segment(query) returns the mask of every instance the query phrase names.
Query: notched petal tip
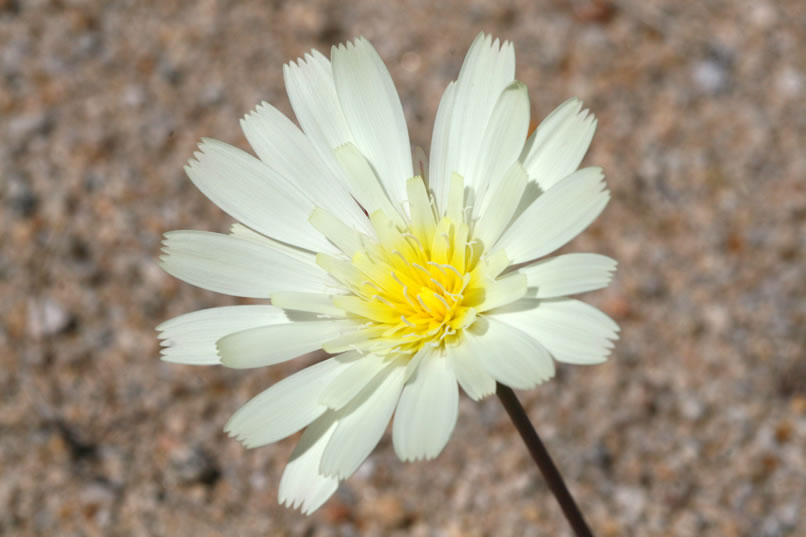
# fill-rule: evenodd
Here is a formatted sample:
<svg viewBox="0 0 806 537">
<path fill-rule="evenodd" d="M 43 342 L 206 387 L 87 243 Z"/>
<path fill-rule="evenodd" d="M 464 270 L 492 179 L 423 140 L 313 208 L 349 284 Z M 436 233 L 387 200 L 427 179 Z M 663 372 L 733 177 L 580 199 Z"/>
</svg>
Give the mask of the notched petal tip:
<svg viewBox="0 0 806 537">
<path fill-rule="evenodd" d="M 578 114 L 582 108 L 584 103 L 582 99 L 575 96 L 568 99 L 559 106 L 557 110 L 564 109 L 567 107 L 573 108 L 573 115 Z"/>
<path fill-rule="evenodd" d="M 527 91 L 528 89 L 525 83 L 521 81 L 516 79 L 511 82 L 504 90 L 504 92 L 511 91 Z"/>
<path fill-rule="evenodd" d="M 198 146 L 203 152 L 206 148 L 220 145 L 224 144 L 218 140 L 212 138 L 206 137 L 201 137 L 199 144 L 198 142 Z"/>
<path fill-rule="evenodd" d="M 215 346 L 217 355 L 220 357 L 221 364 L 226 367 L 237 369 L 243 368 L 233 365 L 233 358 L 228 352 L 225 356 L 225 348 L 222 349 L 222 341 L 228 337 L 226 336 L 216 341 Z M 226 347 L 226 342 L 224 342 L 224 347 Z"/>
<path fill-rule="evenodd" d="M 495 388 L 491 390 L 484 390 L 479 393 L 476 397 L 471 397 L 472 400 L 476 402 L 482 401 L 484 399 L 496 393 L 496 392 Z"/>
</svg>

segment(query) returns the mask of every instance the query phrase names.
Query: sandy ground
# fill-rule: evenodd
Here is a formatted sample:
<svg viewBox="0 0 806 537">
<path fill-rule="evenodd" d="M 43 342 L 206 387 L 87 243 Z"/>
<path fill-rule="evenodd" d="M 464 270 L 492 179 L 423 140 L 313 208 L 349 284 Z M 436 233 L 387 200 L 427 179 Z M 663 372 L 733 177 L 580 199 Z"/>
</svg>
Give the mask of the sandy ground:
<svg viewBox="0 0 806 537">
<path fill-rule="evenodd" d="M 237 121 L 263 99 L 289 111 L 282 83 L 282 62 L 361 34 L 370 38 L 393 71 L 415 143 L 426 146 L 441 91 L 456 76 L 467 46 L 481 29 L 515 42 L 519 77 L 530 86 L 533 116 L 540 119 L 569 96 L 581 96 L 599 117 L 599 129 L 586 162 L 604 166 L 614 198 L 598 222 L 566 250 L 603 252 L 620 260 L 620 270 L 610 289 L 584 297 L 620 321 L 624 334 L 609 362 L 597 367 L 561 366 L 556 380 L 520 395 L 598 536 L 806 536 L 806 424 L 806 255 L 806 4 L 800 0 L 638 1 L 391 2 L 53 1 L 0 0 L 0 344 L 0 534 L 11 536 L 508 536 L 571 535 L 566 523 L 495 397 L 477 405 L 463 397 L 457 429 L 445 451 L 434 461 L 405 465 L 396 459 L 388 437 L 327 505 L 309 518 L 277 506 L 276 488 L 293 440 L 248 452 L 221 432 L 227 417 L 248 398 L 300 366 L 301 361 L 253 372 L 160 363 L 154 326 L 183 312 L 237 301 L 182 284 L 160 271 L 156 263 L 161 233 L 174 229 L 226 230 L 231 220 L 196 191 L 181 169 L 203 135 L 247 147 Z"/>
</svg>

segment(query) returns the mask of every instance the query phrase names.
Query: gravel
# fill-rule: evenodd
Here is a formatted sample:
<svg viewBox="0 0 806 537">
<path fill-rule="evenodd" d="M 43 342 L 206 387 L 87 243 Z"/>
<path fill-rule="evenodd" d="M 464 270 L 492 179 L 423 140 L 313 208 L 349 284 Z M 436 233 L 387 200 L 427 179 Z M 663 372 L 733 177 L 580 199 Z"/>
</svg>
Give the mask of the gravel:
<svg viewBox="0 0 806 537">
<path fill-rule="evenodd" d="M 0 0 L 0 225 L 4 231 L 0 260 L 0 534 L 14 536 L 432 536 L 436 537 L 571 535 L 567 525 L 497 400 L 461 402 L 458 426 L 446 450 L 434 461 L 406 464 L 397 461 L 388 438 L 327 504 L 310 518 L 277 506 L 277 485 L 293 440 L 249 451 L 221 433 L 228 416 L 252 395 L 303 365 L 307 359 L 251 372 L 160 363 L 154 327 L 171 316 L 209 306 L 243 303 L 177 282 L 156 266 L 162 232 L 186 228 L 226 231 L 231 221 L 194 189 L 182 170 L 200 138 L 207 135 L 247 148 L 237 120 L 264 99 L 289 112 L 280 72 L 283 62 L 363 33 L 389 64 L 404 104 L 414 143 L 427 147 L 440 91 L 456 76 L 466 47 L 481 29 L 515 42 L 519 76 L 530 88 L 534 118 L 541 118 L 569 96 L 580 96 L 600 120 L 587 163 L 604 166 L 614 196 L 607 211 L 568 251 L 595 251 L 618 258 L 621 267 L 611 288 L 584 297 L 618 320 L 624 331 L 611 359 L 601 367 L 560 366 L 556 380 L 519 395 L 598 536 L 794 536 L 806 534 L 806 378 L 806 182 L 806 54 L 806 3 L 796 0 L 684 2 L 651 0 L 377 2 L 73 1 Z"/>
</svg>

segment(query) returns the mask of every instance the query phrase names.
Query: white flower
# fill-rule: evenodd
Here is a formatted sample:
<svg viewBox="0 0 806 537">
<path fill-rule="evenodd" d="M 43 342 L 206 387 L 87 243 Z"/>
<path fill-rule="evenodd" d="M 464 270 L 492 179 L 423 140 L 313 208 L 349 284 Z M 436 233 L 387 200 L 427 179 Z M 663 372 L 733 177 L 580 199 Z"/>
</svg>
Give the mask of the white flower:
<svg viewBox="0 0 806 537">
<path fill-rule="evenodd" d="M 427 180 L 415 171 L 403 110 L 388 70 L 366 38 L 332 48 L 330 61 L 316 50 L 284 68 L 286 88 L 301 128 L 265 102 L 240 122 L 258 158 L 220 141 L 204 140 L 186 170 L 192 181 L 209 198 L 238 221 L 229 235 L 199 231 L 167 232 L 162 265 L 167 272 L 196 286 L 236 296 L 270 299 L 272 304 L 214 308 L 190 313 L 160 325 L 164 360 L 187 364 L 220 364 L 238 369 L 273 365 L 321 348 L 335 355 L 282 380 L 244 405 L 230 420 L 225 430 L 251 448 L 277 441 L 307 427 L 280 481 L 279 500 L 309 513 L 318 508 L 375 448 L 394 413 L 394 450 L 403 461 L 436 457 L 444 447 L 457 419 L 458 383 L 474 401 L 494 393 L 497 381 L 516 389 L 528 389 L 554 376 L 554 361 L 589 365 L 606 360 L 619 329 L 604 313 L 566 296 L 608 286 L 616 262 L 597 254 L 567 254 L 536 261 L 569 242 L 596 218 L 610 199 L 599 167 L 576 170 L 590 143 L 597 123 L 575 98 L 558 107 L 527 140 L 530 106 L 526 87 L 514 79 L 515 59 L 512 45 L 481 34 L 472 44 L 457 79 L 446 88 L 436 115 Z"/>
</svg>

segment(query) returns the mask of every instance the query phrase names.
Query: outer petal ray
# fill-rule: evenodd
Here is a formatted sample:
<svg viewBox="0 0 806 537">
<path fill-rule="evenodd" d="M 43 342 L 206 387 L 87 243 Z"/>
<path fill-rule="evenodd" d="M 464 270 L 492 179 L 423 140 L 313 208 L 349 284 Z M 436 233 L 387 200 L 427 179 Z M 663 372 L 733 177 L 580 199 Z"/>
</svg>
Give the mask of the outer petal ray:
<svg viewBox="0 0 806 537">
<path fill-rule="evenodd" d="M 242 305 L 206 309 L 184 314 L 164 322 L 157 327 L 163 348 L 161 352 L 164 361 L 198 365 L 220 365 L 220 358 L 216 346 L 216 341 L 227 335 L 244 330 L 261 326 L 286 323 L 290 322 L 285 312 L 277 307 L 265 305 Z"/>
<path fill-rule="evenodd" d="M 588 149 L 596 128 L 596 118 L 586 110 L 581 110 L 582 104 L 579 99 L 573 98 L 562 104 L 544 119 L 527 142 L 522 154 L 521 159 L 530 176 L 536 179 L 541 189 L 547 190 L 576 170 Z"/>
<path fill-rule="evenodd" d="M 533 298 L 550 298 L 581 293 L 607 287 L 617 266 L 617 262 L 609 257 L 597 254 L 583 253 L 573 253 L 546 259 L 540 262 L 520 268 L 518 272 L 526 275 L 529 288 L 526 295 Z"/>
<path fill-rule="evenodd" d="M 523 83 L 515 81 L 504 89 L 497 101 L 485 130 L 481 146 L 469 185 L 475 190 L 474 215 L 482 214 L 487 207 L 486 194 L 490 184 L 498 184 L 517 160 L 528 132 L 530 107 L 527 89 Z"/>
<path fill-rule="evenodd" d="M 259 298 L 266 298 L 275 291 L 286 290 L 305 292 L 329 292 L 333 287 L 325 272 L 316 265 L 275 248 L 268 242 L 236 236 L 200 231 L 173 231 L 165 234 L 161 266 L 166 272 L 191 284 L 214 291 L 235 296 Z"/>
<path fill-rule="evenodd" d="M 412 156 L 407 127 L 400 100 L 388 70 L 371 44 L 365 38 L 359 38 L 352 42 L 333 48 L 331 53 L 333 73 L 337 95 L 356 145 L 376 170 L 388 195 L 397 208 L 401 207 L 405 199 L 405 181 L 413 176 Z"/>
<path fill-rule="evenodd" d="M 501 237 L 496 247 L 504 249 L 512 263 L 516 264 L 536 259 L 563 246 L 590 225 L 605 207 L 610 197 L 603 180 L 603 174 L 600 168 L 586 168 L 578 171 L 543 194 L 530 206 L 520 216 Z"/>
<path fill-rule="evenodd" d="M 331 164 L 335 163 L 331 152 L 334 148 L 354 140 L 337 95 L 330 60 L 315 50 L 296 61 L 284 66 L 283 72 L 286 88 L 292 107 L 301 127 L 317 148 L 323 158 Z"/>
<path fill-rule="evenodd" d="M 496 380 L 487 371 L 476 356 L 467 345 L 458 345 L 446 349 L 447 356 L 450 362 L 457 380 L 459 384 L 471 399 L 476 401 L 494 393 L 496 389 Z"/>
<path fill-rule="evenodd" d="M 380 440 L 390 420 L 402 388 L 404 368 L 396 364 L 392 364 L 383 373 L 378 375 L 346 406 L 340 412 L 339 423 L 323 454 L 320 469 L 321 474 L 343 478 L 351 476 L 371 452 Z"/>
<path fill-rule="evenodd" d="M 217 346 L 223 365 L 234 368 L 252 368 L 272 365 L 295 358 L 303 354 L 322 348 L 323 344 L 354 326 L 355 322 L 344 320 L 321 320 L 319 321 L 307 321 L 253 328 L 225 336 L 218 341 Z"/>
<path fill-rule="evenodd" d="M 465 345 L 491 376 L 500 382 L 515 389 L 529 389 L 553 377 L 555 370 L 553 362 L 547 351 L 537 340 L 520 330 L 499 321 L 497 317 L 492 316 L 484 321 L 477 323 L 472 329 L 465 332 Z"/>
<path fill-rule="evenodd" d="M 446 356 L 432 354 L 424 358 L 413 377 L 404 387 L 396 412 L 393 428 L 394 448 L 399 458 L 404 461 L 434 458 L 442 451 L 454 429 L 458 412 L 458 388 L 453 370 Z"/>
<path fill-rule="evenodd" d="M 316 206 L 298 187 L 291 183 L 282 175 L 251 155 L 237 148 L 216 140 L 204 139 L 194 156 L 185 169 L 192 182 L 214 203 L 237 220 L 268 236 L 313 251 L 334 251 L 333 246 L 307 222 L 307 217 Z"/>
<path fill-rule="evenodd" d="M 447 89 L 454 94 L 443 97 L 438 112 L 439 121 L 435 126 L 439 126 L 438 146 L 432 146 L 432 165 L 429 175 L 432 184 L 443 186 L 433 190 L 440 208 L 444 209 L 450 175 L 455 172 L 465 177 L 466 185 L 476 185 L 478 176 L 477 159 L 482 149 L 482 143 L 485 131 L 498 98 L 507 86 L 514 81 L 515 65 L 514 47 L 508 42 L 501 43 L 488 35 L 479 34 L 469 49 L 454 88 Z"/>
<path fill-rule="evenodd" d="M 612 342 L 618 338 L 619 329 L 617 324 L 605 314 L 589 304 L 573 299 L 558 299 L 546 300 L 523 299 L 495 312 L 494 318 L 526 333 L 543 345 L 557 361 L 578 364 L 591 364 L 604 362 L 613 346 Z"/>
<path fill-rule="evenodd" d="M 319 467 L 324 450 L 330 440 L 337 425 L 333 412 L 325 414 L 307 428 L 293 452 L 282 476 L 279 487 L 278 499 L 281 504 L 294 508 L 299 507 L 304 514 L 310 514 L 321 506 L 336 490 L 338 486 L 338 478 L 326 476 L 319 473 Z"/>
<path fill-rule="evenodd" d="M 250 144 L 265 165 L 278 173 L 288 185 L 289 190 L 296 190 L 300 195 L 308 198 L 316 207 L 323 207 L 358 229 L 365 231 L 370 231 L 368 219 L 352 198 L 342 178 L 322 159 L 309 138 L 281 112 L 269 104 L 264 102 L 241 120 L 241 126 Z"/>
<path fill-rule="evenodd" d="M 228 421 L 225 430 L 229 435 L 238 439 L 247 447 L 251 448 L 275 442 L 292 434 L 309 424 L 325 412 L 327 407 L 319 403 L 317 395 L 352 362 L 351 358 L 334 357 L 308 367 L 278 382 L 243 405 Z"/>
</svg>

